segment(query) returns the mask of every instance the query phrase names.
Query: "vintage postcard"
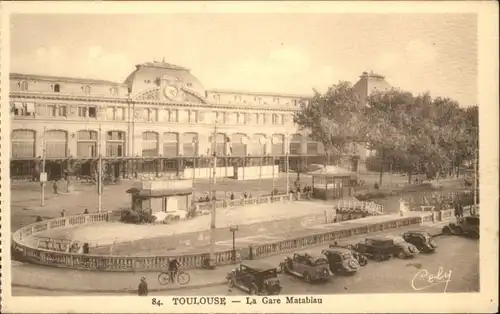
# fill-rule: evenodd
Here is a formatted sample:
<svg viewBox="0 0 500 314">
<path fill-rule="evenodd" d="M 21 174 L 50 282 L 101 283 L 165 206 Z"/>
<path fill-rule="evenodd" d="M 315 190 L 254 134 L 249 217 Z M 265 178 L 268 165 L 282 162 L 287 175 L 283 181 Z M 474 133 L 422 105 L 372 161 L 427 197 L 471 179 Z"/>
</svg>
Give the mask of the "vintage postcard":
<svg viewBox="0 0 500 314">
<path fill-rule="evenodd" d="M 54 2 L 1 2 L 1 306 L 4 313 L 369 313 L 461 313 L 494 313 L 498 307 L 498 3 L 477 1 L 445 2 Z"/>
</svg>

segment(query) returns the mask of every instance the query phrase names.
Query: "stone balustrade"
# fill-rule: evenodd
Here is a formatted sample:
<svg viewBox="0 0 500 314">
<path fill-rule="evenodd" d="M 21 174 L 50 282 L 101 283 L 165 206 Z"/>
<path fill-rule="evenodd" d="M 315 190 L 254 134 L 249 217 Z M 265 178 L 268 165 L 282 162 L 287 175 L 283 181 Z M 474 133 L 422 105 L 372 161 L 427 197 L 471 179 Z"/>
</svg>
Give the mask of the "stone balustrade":
<svg viewBox="0 0 500 314">
<path fill-rule="evenodd" d="M 57 218 L 40 222 L 26 226 L 13 233 L 12 242 L 13 254 L 26 261 L 43 265 L 68 268 L 111 271 L 159 271 L 165 269 L 169 258 L 176 257 L 185 269 L 201 268 L 209 257 L 209 253 L 187 254 L 179 256 L 170 255 L 160 256 L 119 256 L 83 254 L 60 252 L 34 247 L 22 239 L 44 231 L 60 228 L 66 228 L 78 225 L 111 221 L 116 214 L 115 212 L 103 212 Z M 246 259 L 255 259 L 320 245 L 338 239 L 412 225 L 417 225 L 432 218 L 429 214 L 417 217 L 404 217 L 380 223 L 369 224 L 361 226 L 329 231 L 317 231 L 301 237 L 277 241 L 238 249 L 236 256 L 238 261 Z M 232 250 L 215 252 L 216 265 L 232 264 Z M 441 217 L 446 217 L 451 214 L 449 209 L 440 213 Z M 273 199 L 282 200 L 282 197 L 274 196 Z"/>
</svg>

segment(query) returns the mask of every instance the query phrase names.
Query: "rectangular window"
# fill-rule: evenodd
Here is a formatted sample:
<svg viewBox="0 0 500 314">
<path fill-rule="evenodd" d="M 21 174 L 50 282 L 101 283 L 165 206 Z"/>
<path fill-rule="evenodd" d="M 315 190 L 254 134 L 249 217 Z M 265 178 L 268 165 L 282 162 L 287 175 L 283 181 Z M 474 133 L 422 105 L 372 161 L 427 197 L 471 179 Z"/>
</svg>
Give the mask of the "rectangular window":
<svg viewBox="0 0 500 314">
<path fill-rule="evenodd" d="M 118 143 L 108 142 L 107 145 L 107 156 L 114 157 L 119 157 L 123 156 L 123 143 Z"/>
<path fill-rule="evenodd" d="M 92 118 L 96 118 L 97 116 L 97 108 L 95 107 L 89 107 L 88 112 L 89 117 Z"/>
<path fill-rule="evenodd" d="M 263 124 L 267 124 L 269 123 L 268 114 L 262 114 L 263 118 Z"/>
<path fill-rule="evenodd" d="M 106 110 L 106 119 L 109 120 L 114 120 L 115 118 L 115 108 L 113 107 L 108 107 Z"/>
<path fill-rule="evenodd" d="M 56 105 L 48 105 L 47 108 L 47 112 L 48 116 L 54 117 L 58 116 L 58 112 L 57 107 Z"/>
<path fill-rule="evenodd" d="M 87 107 L 78 107 L 78 116 L 83 118 L 87 117 Z"/>
<path fill-rule="evenodd" d="M 255 114 L 254 115 L 254 122 L 255 124 L 259 124 L 260 123 L 259 120 L 259 114 L 257 113 Z"/>
<path fill-rule="evenodd" d="M 118 108 L 114 108 L 116 109 L 115 112 L 115 120 L 125 120 L 125 108 L 119 107 Z"/>
<path fill-rule="evenodd" d="M 190 122 L 193 123 L 197 123 L 198 121 L 198 111 L 191 111 L 190 116 L 191 114 Z"/>
<path fill-rule="evenodd" d="M 58 110 L 59 112 L 59 116 L 64 117 L 68 116 L 67 115 L 67 107 L 63 105 L 61 106 L 59 106 Z"/>
</svg>

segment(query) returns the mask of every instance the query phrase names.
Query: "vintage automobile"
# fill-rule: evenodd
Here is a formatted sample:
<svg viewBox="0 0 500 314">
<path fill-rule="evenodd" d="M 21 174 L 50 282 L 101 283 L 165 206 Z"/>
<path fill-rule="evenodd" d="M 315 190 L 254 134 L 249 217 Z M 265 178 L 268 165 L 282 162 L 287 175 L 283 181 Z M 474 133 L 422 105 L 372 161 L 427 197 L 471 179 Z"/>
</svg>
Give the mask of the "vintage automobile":
<svg viewBox="0 0 500 314">
<path fill-rule="evenodd" d="M 396 256 L 402 259 L 415 256 L 420 252 L 414 245 L 407 242 L 400 236 L 379 236 L 367 238 L 352 246 L 352 249 L 357 252 L 365 255 L 376 261 L 380 261 L 389 259 L 394 256 Z"/>
<path fill-rule="evenodd" d="M 357 272 L 361 268 L 360 264 L 354 255 L 352 251 L 346 248 L 332 246 L 327 249 L 322 250 L 321 254 L 322 253 L 328 260 L 331 272 L 335 274 L 353 274 Z"/>
<path fill-rule="evenodd" d="M 460 218 L 457 223 L 451 223 L 443 227 L 442 232 L 443 234 L 456 235 L 471 236 L 469 237 L 479 238 L 480 234 L 479 228 L 480 222 L 479 216 L 473 215 L 475 216 L 471 216 Z"/>
<path fill-rule="evenodd" d="M 280 265 L 280 269 L 285 273 L 291 274 L 296 276 L 302 278 L 308 282 L 317 281 L 324 281 L 329 280 L 332 274 L 329 268 L 329 263 L 327 259 L 324 255 L 308 253 L 294 253 L 292 257 L 286 257 L 284 261 Z"/>
<path fill-rule="evenodd" d="M 236 287 L 245 291 L 252 295 L 278 295 L 282 289 L 282 285 L 281 285 L 277 275 L 277 270 L 275 266 L 261 261 L 250 260 L 242 262 L 239 266 L 226 275 L 226 279 L 230 288 Z"/>
<path fill-rule="evenodd" d="M 434 252 L 437 247 L 436 242 L 432 238 L 432 237 L 428 232 L 420 231 L 410 231 L 403 233 L 402 237 L 405 241 L 416 246 L 419 251 L 424 252 L 431 253 L 429 252 Z"/>
</svg>

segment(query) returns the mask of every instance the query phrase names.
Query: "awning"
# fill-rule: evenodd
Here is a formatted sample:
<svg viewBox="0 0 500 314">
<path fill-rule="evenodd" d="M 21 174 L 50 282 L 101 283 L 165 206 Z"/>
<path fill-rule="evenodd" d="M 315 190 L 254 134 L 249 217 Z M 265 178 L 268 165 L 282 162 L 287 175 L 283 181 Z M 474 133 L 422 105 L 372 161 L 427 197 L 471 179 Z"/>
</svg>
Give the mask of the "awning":
<svg viewBox="0 0 500 314">
<path fill-rule="evenodd" d="M 35 113 L 35 104 L 33 102 L 29 102 L 27 103 L 26 104 L 26 109 L 28 113 Z"/>
</svg>

